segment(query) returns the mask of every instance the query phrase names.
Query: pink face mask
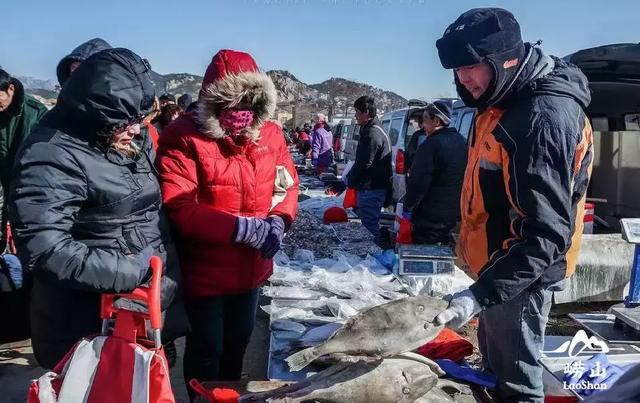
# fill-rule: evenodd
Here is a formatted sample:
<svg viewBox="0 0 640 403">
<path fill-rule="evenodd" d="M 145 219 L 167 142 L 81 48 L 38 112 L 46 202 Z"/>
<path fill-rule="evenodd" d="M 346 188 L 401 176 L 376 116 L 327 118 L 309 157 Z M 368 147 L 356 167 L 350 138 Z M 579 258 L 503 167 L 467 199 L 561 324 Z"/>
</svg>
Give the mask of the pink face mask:
<svg viewBox="0 0 640 403">
<path fill-rule="evenodd" d="M 226 109 L 221 111 L 218 118 L 223 129 L 231 131 L 234 134 L 243 129 L 249 127 L 253 123 L 254 119 L 254 115 L 253 111 L 249 110 L 244 110 Z"/>
</svg>

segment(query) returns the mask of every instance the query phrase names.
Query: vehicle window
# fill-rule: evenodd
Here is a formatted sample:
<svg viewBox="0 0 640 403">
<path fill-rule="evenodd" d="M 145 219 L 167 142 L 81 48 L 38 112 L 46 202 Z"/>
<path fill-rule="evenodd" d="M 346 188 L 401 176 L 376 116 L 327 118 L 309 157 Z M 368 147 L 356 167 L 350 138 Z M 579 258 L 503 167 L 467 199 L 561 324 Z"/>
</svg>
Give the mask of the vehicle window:
<svg viewBox="0 0 640 403">
<path fill-rule="evenodd" d="M 391 143 L 392 146 L 396 144 L 399 137 L 402 126 L 404 122 L 404 118 L 397 118 L 392 120 L 388 133 Z"/>
<path fill-rule="evenodd" d="M 609 131 L 609 121 L 607 117 L 603 117 L 593 117 L 591 120 L 592 127 L 594 131 Z M 629 124 L 625 122 L 627 126 Z"/>
<path fill-rule="evenodd" d="M 407 146 L 411 139 L 411 136 L 418 130 L 417 127 L 413 125 L 411 120 L 407 125 L 406 130 L 406 132 L 404 138 L 404 148 L 406 149 Z"/>
<path fill-rule="evenodd" d="M 451 118 L 451 125 L 455 127 L 457 128 L 455 129 L 459 129 L 459 113 L 458 111 L 454 111 Z"/>
<path fill-rule="evenodd" d="M 359 141 L 359 132 L 360 126 L 358 125 L 357 124 L 354 128 L 353 134 L 352 139 L 353 137 L 353 140 Z"/>
<path fill-rule="evenodd" d="M 468 112 L 463 115 L 462 116 L 460 125 L 459 129 L 458 129 L 460 133 L 465 139 L 469 137 L 471 126 L 472 126 L 474 113 L 472 112 Z"/>
<path fill-rule="evenodd" d="M 383 130 L 387 133 L 389 132 L 390 120 L 383 120 L 382 122 L 382 126 Z"/>
</svg>

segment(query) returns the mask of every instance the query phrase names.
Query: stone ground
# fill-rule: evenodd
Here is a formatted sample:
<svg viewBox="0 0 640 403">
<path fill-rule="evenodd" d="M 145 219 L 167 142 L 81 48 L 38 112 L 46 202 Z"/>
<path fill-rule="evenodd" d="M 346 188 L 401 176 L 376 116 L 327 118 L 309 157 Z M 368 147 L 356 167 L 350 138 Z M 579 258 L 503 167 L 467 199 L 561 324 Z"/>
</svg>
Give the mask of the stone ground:
<svg viewBox="0 0 640 403">
<path fill-rule="evenodd" d="M 26 399 L 26 393 L 31 380 L 39 377 L 45 372 L 43 368 L 39 367 L 33 355 L 30 340 L 0 345 L 0 403 L 24 403 Z M 246 353 L 244 363 L 243 378 L 254 380 L 267 380 L 267 365 L 269 338 L 269 316 L 259 309 L 256 326 Z M 180 337 L 176 343 L 178 354 L 178 361 L 170 373 L 173 388 L 177 403 L 185 403 L 189 401 L 182 374 L 182 359 L 184 351 L 185 339 Z M 261 305 L 266 304 L 261 301 Z"/>
</svg>

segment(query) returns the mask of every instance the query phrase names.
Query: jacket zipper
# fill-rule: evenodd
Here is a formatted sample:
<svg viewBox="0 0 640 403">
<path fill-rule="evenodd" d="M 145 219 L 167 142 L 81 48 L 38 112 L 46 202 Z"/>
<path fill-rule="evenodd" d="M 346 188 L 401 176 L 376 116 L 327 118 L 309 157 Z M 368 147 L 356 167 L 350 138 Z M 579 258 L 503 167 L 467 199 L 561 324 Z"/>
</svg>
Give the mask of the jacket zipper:
<svg viewBox="0 0 640 403">
<path fill-rule="evenodd" d="M 245 216 L 244 213 L 244 197 L 242 197 L 242 194 L 244 194 L 244 184 L 243 173 L 242 173 L 244 162 L 242 157 L 238 157 L 240 168 L 240 181 L 241 185 L 240 206 L 240 214 L 243 218 Z"/>
<path fill-rule="evenodd" d="M 479 159 L 480 158 L 477 158 L 474 164 L 473 171 L 472 169 L 471 188 L 471 193 L 468 204 L 468 215 L 471 215 L 472 211 L 472 204 L 475 192 L 475 175 L 476 169 Z"/>
<path fill-rule="evenodd" d="M 478 138 L 477 116 L 473 123 L 473 136 L 471 146 L 474 151 L 474 155 L 476 159 L 473 166 L 471 182 L 471 193 L 468 204 L 468 208 L 467 210 L 469 216 L 472 212 L 472 204 L 474 197 L 475 193 L 476 175 L 476 170 L 478 163 L 480 159 L 480 149 L 476 149 L 478 146 L 478 140 L 482 140 Z M 491 119 L 493 119 L 493 110 L 489 110 L 488 113 Z M 479 183 L 479 171 L 476 178 Z M 481 137 L 484 138 L 484 136 Z"/>
</svg>

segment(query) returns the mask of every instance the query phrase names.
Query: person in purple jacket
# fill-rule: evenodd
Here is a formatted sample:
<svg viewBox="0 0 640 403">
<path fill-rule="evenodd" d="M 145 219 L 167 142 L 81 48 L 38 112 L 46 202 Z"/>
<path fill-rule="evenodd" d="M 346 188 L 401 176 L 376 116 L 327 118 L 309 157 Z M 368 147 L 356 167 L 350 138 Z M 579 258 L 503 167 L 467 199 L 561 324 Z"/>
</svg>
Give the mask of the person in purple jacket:
<svg viewBox="0 0 640 403">
<path fill-rule="evenodd" d="M 324 173 L 333 162 L 333 151 L 332 147 L 333 137 L 329 127 L 326 122 L 327 118 L 324 114 L 318 113 L 315 118 L 315 125 L 311 135 L 312 163 L 317 174 Z"/>
</svg>

